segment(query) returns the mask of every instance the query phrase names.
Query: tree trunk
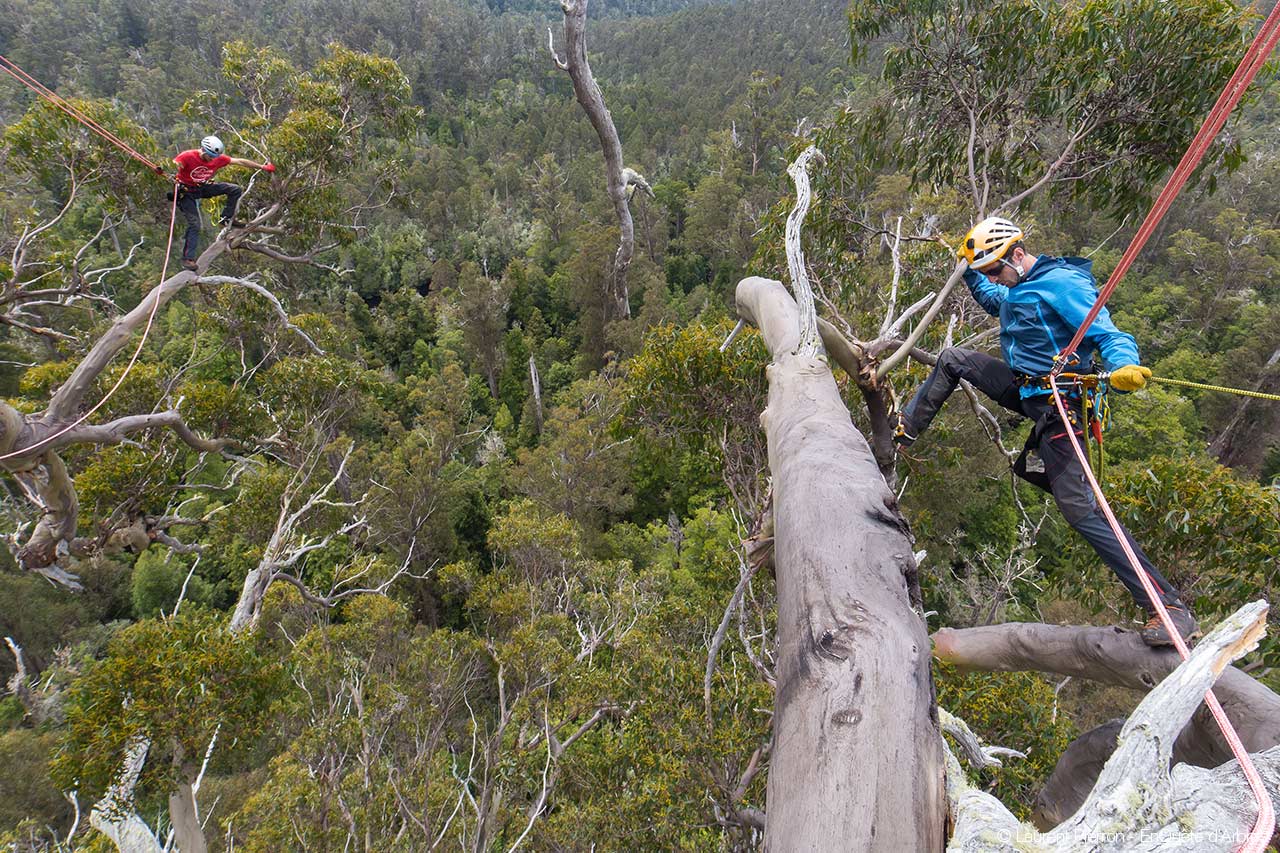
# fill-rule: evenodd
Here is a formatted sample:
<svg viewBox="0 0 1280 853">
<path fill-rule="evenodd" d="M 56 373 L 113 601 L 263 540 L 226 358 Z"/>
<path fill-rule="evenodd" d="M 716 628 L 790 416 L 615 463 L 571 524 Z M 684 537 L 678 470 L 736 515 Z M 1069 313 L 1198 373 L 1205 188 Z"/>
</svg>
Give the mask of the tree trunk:
<svg viewBox="0 0 1280 853">
<path fill-rule="evenodd" d="M 169 796 L 169 813 L 177 849 L 181 853 L 206 853 L 207 847 L 197 812 L 193 788 L 189 782 L 179 782 Z"/>
<path fill-rule="evenodd" d="M 779 282 L 753 277 L 741 281 L 736 292 L 739 315 L 760 327 L 772 356 L 768 407 L 763 414 L 774 490 L 775 563 L 778 591 L 778 655 L 773 748 L 768 784 L 766 848 L 772 850 L 940 851 L 943 847 L 945 811 L 941 738 L 934 713 L 926 629 L 910 598 L 908 578 L 916 571 L 907 528 L 865 441 L 851 422 L 825 358 L 796 356 L 800 324 L 796 304 Z"/>
<path fill-rule="evenodd" d="M 626 318 L 631 316 L 627 275 L 634 251 L 634 225 L 627 198 L 622 149 L 618 133 L 588 62 L 586 44 L 587 0 L 561 0 L 566 46 L 565 60 L 557 60 L 557 64 L 570 75 L 577 100 L 585 111 L 598 136 L 605 161 L 607 192 L 613 204 L 620 230 L 620 239 L 611 270 L 611 284 L 615 315 L 605 319 Z"/>
</svg>

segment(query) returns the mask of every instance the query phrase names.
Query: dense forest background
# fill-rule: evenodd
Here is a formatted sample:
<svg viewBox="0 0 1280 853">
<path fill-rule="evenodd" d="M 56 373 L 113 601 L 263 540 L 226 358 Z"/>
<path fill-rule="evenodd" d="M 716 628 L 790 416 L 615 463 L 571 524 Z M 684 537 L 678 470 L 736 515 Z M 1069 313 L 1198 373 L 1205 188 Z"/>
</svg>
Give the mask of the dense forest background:
<svg viewBox="0 0 1280 853">
<path fill-rule="evenodd" d="M 19 568 L 14 554 L 38 514 L 12 477 L 3 480 L 0 633 L 22 648 L 29 677 L 0 698 L 0 845 L 12 850 L 111 849 L 82 819 L 116 774 L 130 738 L 144 733 L 154 745 L 136 792 L 138 813 L 165 837 L 169 790 L 204 763 L 198 797 L 212 848 L 241 850 L 405 849 L 754 850 L 760 832 L 744 814 L 764 806 L 771 700 L 772 579 L 743 550 L 765 507 L 764 348 L 749 332 L 724 354 L 735 282 L 746 273 L 784 277 L 778 245 L 791 190 L 784 167 L 807 140 L 838 147 L 883 88 L 880 55 L 854 33 L 841 0 L 611 0 L 591 4 L 590 58 L 632 166 L 654 190 L 636 194 L 631 318 L 613 315 L 603 285 L 618 240 L 596 136 L 547 50 L 547 26 L 560 35 L 558 3 L 421 0 L 224 2 L 215 6 L 135 0 L 0 0 L 0 52 L 164 159 L 218 132 L 233 156 L 275 160 L 285 183 L 324 156 L 334 177 L 324 192 L 256 179 L 244 210 L 292 197 L 277 244 L 310 264 L 244 251 L 224 255 L 210 272 L 259 282 L 282 300 L 289 326 L 255 293 L 227 282 L 198 284 L 162 310 L 138 362 L 100 417 L 177 408 L 201 434 L 231 440 L 226 453 L 200 453 L 160 428 L 111 446 L 75 445 L 62 453 L 78 487 L 81 552 L 63 558 L 80 591 Z M 164 183 L 50 112 L 8 77 L 0 88 L 0 273 L 8 295 L 23 275 L 81 289 L 82 298 L 29 307 L 0 326 L 0 392 L 18 412 L 37 412 L 96 338 L 158 282 L 169 212 Z M 1110 306 L 1157 375 L 1280 393 L 1280 89 L 1266 77 L 1227 129 L 1240 150 L 1216 157 L 1166 222 Z M 1280 407 L 1261 401 L 1155 386 L 1114 400 L 1104 477 L 1135 536 L 1210 621 L 1252 596 L 1270 597 L 1280 551 Z M 1037 492 L 1011 482 L 1006 461 L 960 396 L 898 468 L 933 628 L 1019 619 L 1129 625 L 1138 615 L 1115 580 Z M 818 174 L 816 213 L 847 226 L 815 256 L 840 258 L 847 278 L 816 278 L 826 316 L 858 325 L 884 314 L 894 231 L 958 238 L 974 216 L 962 192 L 885 167 L 847 186 Z M 939 700 L 989 740 L 1030 753 L 982 779 L 1022 813 L 1073 734 L 1131 709 L 1136 695 L 1028 675 L 980 676 L 938 671 Z M 1032 251 L 1091 256 L 1100 278 L 1115 264 L 1137 220 L 1130 212 L 1049 195 L 1021 210 Z M 304 106 L 347 50 L 395 61 L 363 84 L 372 93 L 404 90 L 392 114 L 332 131 Z M 901 247 L 901 306 L 939 287 L 953 260 L 936 238 Z M 272 558 L 293 581 L 273 584 L 250 632 L 225 630 L 246 575 Z M 991 327 L 969 297 L 958 293 L 921 345 L 931 351 Z M 33 243 L 25 271 L 14 272 L 19 242 L 68 203 L 73 173 L 79 187 L 66 214 Z M 1275 646 L 1265 644 L 1249 666 L 1274 688 Z M 928 368 L 912 362 L 892 379 L 905 396 Z M 15 674 L 15 657 L 3 651 L 0 683 Z M 1027 426 L 1007 423 L 1006 441 L 1019 445 Z M 102 375 L 98 397 L 120 376 L 120 363 Z"/>
</svg>

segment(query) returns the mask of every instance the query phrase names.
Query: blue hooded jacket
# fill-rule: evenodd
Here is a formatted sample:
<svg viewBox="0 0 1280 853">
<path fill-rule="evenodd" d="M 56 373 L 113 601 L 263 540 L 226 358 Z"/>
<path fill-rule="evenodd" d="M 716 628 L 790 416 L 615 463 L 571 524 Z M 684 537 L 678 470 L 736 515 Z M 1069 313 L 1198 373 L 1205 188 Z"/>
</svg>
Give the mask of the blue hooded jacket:
<svg viewBox="0 0 1280 853">
<path fill-rule="evenodd" d="M 1017 373 L 1038 377 L 1048 374 L 1054 366 L 1053 358 L 1070 340 L 1095 302 L 1098 294 L 1089 259 L 1040 255 L 1023 281 L 1012 287 L 996 284 L 974 270 L 965 270 L 965 282 L 980 305 L 1000 322 L 1000 339 L 1005 361 Z M 1081 354 L 1088 355 L 1096 351 L 1101 355 L 1105 371 L 1141 362 L 1134 337 L 1117 329 L 1105 306 L 1092 323 L 1068 367 L 1079 364 Z M 1050 393 L 1045 389 L 1028 385 L 1021 388 L 1023 398 Z"/>
</svg>

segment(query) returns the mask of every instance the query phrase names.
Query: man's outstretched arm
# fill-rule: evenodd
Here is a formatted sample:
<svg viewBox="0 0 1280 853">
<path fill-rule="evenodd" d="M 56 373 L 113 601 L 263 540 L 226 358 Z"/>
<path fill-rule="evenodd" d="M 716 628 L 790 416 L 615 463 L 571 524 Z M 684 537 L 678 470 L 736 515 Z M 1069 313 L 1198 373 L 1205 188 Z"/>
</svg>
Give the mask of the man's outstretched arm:
<svg viewBox="0 0 1280 853">
<path fill-rule="evenodd" d="M 275 172 L 275 166 L 270 162 L 263 164 L 250 160 L 242 158 L 235 158 L 230 158 L 230 165 L 256 169 L 271 172 Z"/>
</svg>

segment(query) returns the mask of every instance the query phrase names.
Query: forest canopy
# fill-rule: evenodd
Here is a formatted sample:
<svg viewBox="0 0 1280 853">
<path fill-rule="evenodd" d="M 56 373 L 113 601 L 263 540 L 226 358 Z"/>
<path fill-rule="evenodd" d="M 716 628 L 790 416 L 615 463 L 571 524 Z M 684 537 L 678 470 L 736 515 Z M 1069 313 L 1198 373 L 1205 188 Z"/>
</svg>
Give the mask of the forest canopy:
<svg viewBox="0 0 1280 853">
<path fill-rule="evenodd" d="M 762 844 L 776 678 L 777 586 L 762 543 L 771 537 L 765 341 L 750 328 L 722 348 L 737 318 L 733 286 L 747 274 L 787 280 L 782 233 L 795 193 L 786 166 L 811 143 L 823 150 L 804 238 L 820 316 L 842 332 L 892 339 L 886 317 L 938 291 L 953 269 L 956 244 L 976 219 L 1051 173 L 1051 181 L 1011 209 L 1039 252 L 1089 257 L 1100 281 L 1114 268 L 1147 203 L 1232 71 L 1257 21 L 1227 0 L 997 4 L 981 19 L 967 2 L 597 0 L 589 6 L 587 50 L 629 168 L 648 183 L 626 195 L 634 227 L 629 316 L 619 316 L 608 290 L 620 237 L 599 140 L 547 45 L 563 50 L 560 4 L 524 0 L 226 3 L 200 11 L 147 0 L 0 0 L 0 53 L 159 164 L 217 134 L 232 157 L 275 165 L 275 173 L 230 165 L 218 176 L 246 188 L 234 228 L 215 224 L 222 207 L 204 200 L 199 272 L 179 278 L 180 212 L 164 282 L 171 185 L 8 77 L 0 85 L 0 374 L 4 453 L 29 451 L 4 471 L 0 592 L 0 848 L 13 851 L 110 850 L 99 821 L 131 815 L 162 844 L 172 829 L 185 851 L 193 813 L 207 849 L 756 850 Z M 1265 71 L 1109 306 L 1156 376 L 1280 394 L 1280 86 Z M 1022 621 L 1132 627 L 1142 614 L 1043 494 L 1010 476 L 1006 449 L 1020 447 L 1031 424 L 984 421 L 959 394 L 896 468 L 895 495 L 921 563 L 918 586 L 929 630 Z M 1209 625 L 1274 589 L 1280 549 L 1280 407 L 1274 402 L 1157 384 L 1113 399 L 1101 476 L 1124 522 Z M 1028 673 L 975 675 L 936 667 L 937 699 L 986 740 L 1028 754 L 973 776 L 1024 818 L 1067 743 L 1137 705 L 1138 692 Z M 916 346 L 931 355 L 958 341 L 997 353 L 991 318 L 959 287 Z M 1261 684 L 1280 690 L 1280 646 L 1270 637 L 1246 663 Z M 858 430 L 875 432 L 862 378 L 836 373 Z M 105 399 L 102 409 L 37 452 L 27 439 Z M 905 400 L 931 367 L 913 357 L 883 387 Z M 116 796 L 122 769 L 137 759 L 129 792 Z"/>
</svg>

